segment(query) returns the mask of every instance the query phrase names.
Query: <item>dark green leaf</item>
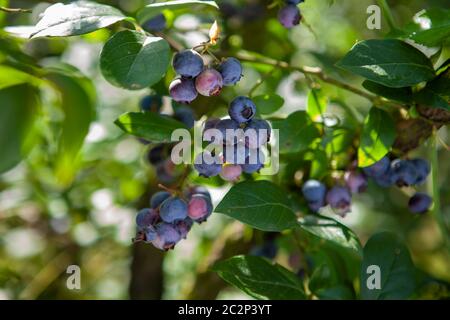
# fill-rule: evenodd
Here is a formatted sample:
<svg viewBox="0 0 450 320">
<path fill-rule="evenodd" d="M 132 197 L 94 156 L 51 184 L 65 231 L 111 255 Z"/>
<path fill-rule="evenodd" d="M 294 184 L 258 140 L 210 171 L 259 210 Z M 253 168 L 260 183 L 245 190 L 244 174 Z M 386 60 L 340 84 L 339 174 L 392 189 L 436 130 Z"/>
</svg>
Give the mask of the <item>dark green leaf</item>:
<svg viewBox="0 0 450 320">
<path fill-rule="evenodd" d="M 441 74 L 435 79 L 427 84 L 426 87 L 414 94 L 414 100 L 419 103 L 431 107 L 444 109 L 450 111 L 450 69 L 446 69 L 448 70 Z"/>
<path fill-rule="evenodd" d="M 361 295 L 362 299 L 378 300 L 395 299 L 408 299 L 413 293 L 416 286 L 416 272 L 407 248 L 395 234 L 385 232 L 377 234 L 371 237 L 364 248 L 364 256 L 361 271 Z M 372 273 L 367 273 L 367 268 L 372 265 L 379 266 L 381 275 L 380 289 L 369 289 L 368 282 L 371 283 L 370 277 Z"/>
<path fill-rule="evenodd" d="M 268 181 L 246 181 L 235 185 L 230 189 L 216 208 L 215 211 L 231 217 L 258 229 L 266 231 L 280 231 L 294 227 L 297 222 L 297 218 L 289 205 L 289 201 L 284 191 L 274 184 Z"/>
<path fill-rule="evenodd" d="M 279 133 L 280 153 L 294 153 L 306 150 L 314 140 L 320 136 L 317 128 L 305 111 L 298 111 L 289 115 L 288 118 L 281 120 L 272 120 L 272 127 L 275 129 L 279 129 Z"/>
<path fill-rule="evenodd" d="M 66 5 L 61 3 L 57 3 L 47 8 L 44 13 L 40 21 L 36 24 L 35 29 L 31 36 L 32 38 L 50 36 L 55 37 L 79 35 L 89 33 L 113 24 L 126 18 L 120 11 L 110 6 L 88 1 L 76 1 Z"/>
<path fill-rule="evenodd" d="M 301 282 L 296 275 L 278 264 L 272 264 L 263 258 L 252 256 L 236 256 L 227 260 L 219 262 L 213 267 L 213 271 L 217 272 L 220 277 L 232 285 L 243 291 L 249 295 L 257 299 L 294 300 L 292 299 L 301 300 L 306 299 Z"/>
<path fill-rule="evenodd" d="M 257 107 L 257 111 L 261 114 L 271 114 L 280 109 L 284 103 L 284 99 L 278 95 L 276 94 L 265 94 L 263 95 L 259 95 L 252 98 L 252 99 Z"/>
<path fill-rule="evenodd" d="M 396 137 L 396 131 L 394 122 L 389 113 L 373 106 L 364 122 L 364 126 L 362 131 L 360 145 L 358 149 L 358 165 L 361 167 L 369 166 L 378 161 L 388 153 Z"/>
<path fill-rule="evenodd" d="M 0 148 L 2 156 L 0 158 L 0 174 L 12 168 L 22 160 L 22 158 L 28 150 L 25 146 L 27 137 L 33 131 L 30 129 L 39 101 L 38 91 L 29 84 L 21 84 L 12 86 L 0 90 Z"/>
<path fill-rule="evenodd" d="M 185 125 L 169 117 L 149 112 L 145 113 L 135 112 L 130 112 L 121 115 L 114 123 L 125 132 L 133 135 L 147 139 L 155 143 L 166 143 L 171 142 L 171 136 L 173 131 L 177 129 L 187 129 Z"/>
<path fill-rule="evenodd" d="M 406 103 L 411 102 L 412 98 L 412 90 L 410 87 L 398 88 L 393 88 L 382 85 L 369 80 L 365 80 L 362 85 L 367 90 L 375 94 L 389 99 Z"/>
<path fill-rule="evenodd" d="M 163 77 L 167 70 L 170 58 L 170 50 L 167 41 L 158 37 L 147 37 L 143 33 L 127 30 L 115 34 L 114 36 L 110 38 L 103 48 L 100 59 L 100 64 L 101 70 L 105 78 L 111 83 L 116 86 L 132 90 L 142 89 L 157 83 Z"/>
<path fill-rule="evenodd" d="M 305 159 L 311 161 L 310 173 L 309 174 L 310 178 L 315 179 L 321 179 L 325 175 L 328 173 L 328 165 L 329 163 L 327 155 L 325 151 L 320 149 L 317 149 L 312 152 L 308 152 L 305 156 Z"/>
<path fill-rule="evenodd" d="M 219 8 L 215 1 L 190 0 L 175 0 L 173 1 L 168 1 L 153 3 L 148 5 L 142 9 L 138 12 L 137 17 L 138 21 L 144 22 L 151 18 L 165 9 L 172 10 L 186 9 L 190 9 L 195 13 L 195 6 L 204 5 L 217 9 Z"/>
<path fill-rule="evenodd" d="M 421 82 L 430 80 L 435 76 L 435 72 L 432 63 L 422 52 L 410 45 L 402 41 L 394 39 L 378 40 L 367 40 L 357 43 L 337 65 L 346 70 L 352 72 L 384 86 L 397 88 L 415 85 Z"/>
<path fill-rule="evenodd" d="M 430 47 L 434 47 L 441 46 L 444 42 L 450 38 L 450 10 L 447 10 L 439 8 L 429 8 L 431 9 L 423 10 L 414 17 L 414 22 L 406 26 L 404 31 L 407 37 L 411 39 L 415 42 Z"/>
</svg>

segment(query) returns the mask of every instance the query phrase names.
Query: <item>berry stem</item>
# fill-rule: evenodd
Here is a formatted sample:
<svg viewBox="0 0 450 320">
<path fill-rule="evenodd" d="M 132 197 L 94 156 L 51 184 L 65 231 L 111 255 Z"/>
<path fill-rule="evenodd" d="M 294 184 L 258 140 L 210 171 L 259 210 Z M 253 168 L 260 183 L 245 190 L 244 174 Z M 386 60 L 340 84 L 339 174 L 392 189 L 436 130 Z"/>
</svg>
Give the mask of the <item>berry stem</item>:
<svg viewBox="0 0 450 320">
<path fill-rule="evenodd" d="M 15 8 L 9 8 L 0 6 L 0 11 L 1 11 L 9 13 L 31 13 L 32 11 L 31 9 Z"/>
<path fill-rule="evenodd" d="M 153 34 L 166 40 L 173 49 L 179 52 L 185 49 L 184 46 L 177 41 L 171 37 L 161 32 L 154 32 Z"/>
<path fill-rule="evenodd" d="M 158 187 L 172 194 L 177 194 L 178 192 L 177 190 L 173 189 L 167 187 L 162 184 L 158 184 Z"/>
</svg>

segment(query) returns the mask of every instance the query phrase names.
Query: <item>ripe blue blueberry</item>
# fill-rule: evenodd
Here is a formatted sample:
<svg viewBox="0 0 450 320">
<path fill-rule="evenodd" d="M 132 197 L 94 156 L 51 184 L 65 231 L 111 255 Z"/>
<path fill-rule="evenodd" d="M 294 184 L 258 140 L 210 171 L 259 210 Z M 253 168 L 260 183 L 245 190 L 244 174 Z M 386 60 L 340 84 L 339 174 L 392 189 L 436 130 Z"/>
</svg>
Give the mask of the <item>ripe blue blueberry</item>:
<svg viewBox="0 0 450 320">
<path fill-rule="evenodd" d="M 145 242 L 149 243 L 157 239 L 157 233 L 155 227 L 151 226 L 149 226 L 144 230 L 145 236 Z"/>
<path fill-rule="evenodd" d="M 192 128 L 194 126 L 195 120 L 195 115 L 193 111 L 190 107 L 184 106 L 179 106 L 175 108 L 174 113 L 174 118 L 179 121 L 180 121 L 185 124 L 188 128 Z"/>
<path fill-rule="evenodd" d="M 351 194 L 349 190 L 345 187 L 335 186 L 329 190 L 326 195 L 326 201 L 330 206 L 338 214 L 342 216 L 349 212 L 350 212 L 351 200 Z"/>
<path fill-rule="evenodd" d="M 222 76 L 219 72 L 214 69 L 209 68 L 204 70 L 196 77 L 195 82 L 195 87 L 199 94 L 206 96 L 217 96 L 221 92 L 223 85 L 223 81 Z"/>
<path fill-rule="evenodd" d="M 269 141 L 271 136 L 271 129 L 269 124 L 266 120 L 256 119 L 252 119 L 247 125 L 244 130 L 245 136 L 245 143 L 248 147 L 252 149 L 256 149 L 261 147 Z"/>
<path fill-rule="evenodd" d="M 430 172 L 430 165 L 428 161 L 424 159 L 420 158 L 415 158 L 417 159 L 412 159 L 411 162 L 415 167 L 416 168 L 417 178 L 414 184 L 415 185 L 419 185 L 423 184 L 426 180 Z"/>
<path fill-rule="evenodd" d="M 190 198 L 188 205 L 188 216 L 193 220 L 199 223 L 206 221 L 213 211 L 213 207 L 210 198 L 203 194 L 195 194 Z"/>
<path fill-rule="evenodd" d="M 193 186 L 186 190 L 185 195 L 186 197 L 190 199 L 192 196 L 197 195 L 203 195 L 207 197 L 211 200 L 211 196 L 207 188 L 206 188 L 202 186 Z"/>
<path fill-rule="evenodd" d="M 221 171 L 222 167 L 221 161 L 218 157 L 214 156 L 210 153 L 210 152 L 206 151 L 198 155 L 197 156 L 194 162 L 194 167 L 199 174 L 200 176 L 207 177 L 217 176 Z"/>
<path fill-rule="evenodd" d="M 414 213 L 424 213 L 429 210 L 430 207 L 432 203 L 432 198 L 428 195 L 424 193 L 416 193 L 409 199 L 408 206 L 410 211 Z"/>
<path fill-rule="evenodd" d="M 414 184 L 418 180 L 418 176 L 416 168 L 413 163 L 409 160 L 395 159 L 391 164 L 391 170 L 393 177 L 394 181 L 399 187 L 406 186 L 410 186 Z"/>
<path fill-rule="evenodd" d="M 223 162 L 226 163 L 224 162 L 231 164 L 244 164 L 246 159 L 250 154 L 250 148 L 246 147 L 244 143 L 238 143 L 235 145 L 225 145 L 223 148 Z"/>
<path fill-rule="evenodd" d="M 203 60 L 200 54 L 194 50 L 190 49 L 176 53 L 173 59 L 172 64 L 174 69 L 176 73 L 184 77 L 190 78 L 198 76 L 202 72 L 204 65 Z"/>
<path fill-rule="evenodd" d="M 150 200 L 150 207 L 154 209 L 157 209 L 161 204 L 163 202 L 172 195 L 168 192 L 164 191 L 160 191 L 153 194 L 153 195 Z"/>
<path fill-rule="evenodd" d="M 193 79 L 183 78 L 176 78 L 170 83 L 169 87 L 169 91 L 170 95 L 176 102 L 188 104 L 194 100 L 195 100 L 198 94 L 195 88 L 195 84 Z"/>
<path fill-rule="evenodd" d="M 165 155 L 165 149 L 163 144 L 161 144 L 154 147 L 148 152 L 147 157 L 147 158 L 151 165 L 156 165 L 164 160 L 166 156 Z"/>
<path fill-rule="evenodd" d="M 221 120 L 216 124 L 215 129 L 219 130 L 221 132 L 223 139 L 223 143 L 229 145 L 233 145 L 238 143 L 239 139 L 239 131 L 238 131 L 240 128 L 239 123 L 231 119 L 223 119 L 225 120 Z"/>
<path fill-rule="evenodd" d="M 344 178 L 347 186 L 351 192 L 352 193 L 361 193 L 367 190 L 368 182 L 367 177 L 363 174 L 358 172 L 352 171 L 350 171 L 345 174 Z"/>
<path fill-rule="evenodd" d="M 187 235 L 191 229 L 192 225 L 193 225 L 193 221 L 192 219 L 188 217 L 188 218 L 179 221 L 174 224 L 175 229 L 177 230 L 181 237 L 181 238 L 186 239 Z"/>
<path fill-rule="evenodd" d="M 233 182 L 237 181 L 242 173 L 242 168 L 240 165 L 228 164 L 224 164 L 222 167 L 222 172 L 221 170 L 220 175 L 224 180 Z"/>
<path fill-rule="evenodd" d="M 384 174 L 389 170 L 390 164 L 390 160 L 386 156 L 381 159 L 372 165 L 367 167 L 364 167 L 363 170 L 366 175 L 370 177 L 374 177 L 383 175 Z"/>
<path fill-rule="evenodd" d="M 183 220 L 187 217 L 188 211 L 187 204 L 185 201 L 178 197 L 173 196 L 168 198 L 161 203 L 160 208 L 160 216 L 163 221 L 168 223 L 172 223 L 176 221 Z"/>
<path fill-rule="evenodd" d="M 271 260 L 275 258 L 277 254 L 278 250 L 278 248 L 275 242 L 273 241 L 266 241 L 266 242 L 259 246 L 253 248 L 250 252 L 251 255 L 257 256 L 264 257 Z"/>
<path fill-rule="evenodd" d="M 311 179 L 307 181 L 306 181 L 302 188 L 302 192 L 304 197 L 307 202 L 324 202 L 325 197 L 326 193 L 326 186 L 318 180 Z"/>
<path fill-rule="evenodd" d="M 160 13 L 146 21 L 147 22 L 143 23 L 142 27 L 145 31 L 152 32 L 159 32 L 165 29 L 166 27 L 166 19 L 164 15 L 165 14 Z"/>
<path fill-rule="evenodd" d="M 231 118 L 238 123 L 245 123 L 251 120 L 254 116 L 256 112 L 256 106 L 252 100 L 248 98 L 243 96 L 239 96 L 232 101 L 229 108 L 228 112 Z"/>
<path fill-rule="evenodd" d="M 136 217 L 136 224 L 139 230 L 144 230 L 150 226 L 155 224 L 159 218 L 159 215 L 157 211 L 153 209 L 147 208 L 146 208 L 139 211 Z"/>
<path fill-rule="evenodd" d="M 240 62 L 235 58 L 229 58 L 225 60 L 219 65 L 218 69 L 221 74 L 223 79 L 223 83 L 225 86 L 229 86 L 234 85 L 239 81 L 242 76 L 242 66 Z"/>
<path fill-rule="evenodd" d="M 291 28 L 299 24 L 301 19 L 301 16 L 299 8 L 295 5 L 289 4 L 284 7 L 278 12 L 278 19 L 281 24 L 286 28 Z"/>
<path fill-rule="evenodd" d="M 181 240 L 181 235 L 173 225 L 163 222 L 156 225 L 156 235 L 157 233 L 156 239 L 153 240 L 152 243 L 155 247 L 162 250 L 166 250 L 173 249 L 176 244 Z"/>
<path fill-rule="evenodd" d="M 162 104 L 162 97 L 158 95 L 148 95 L 141 99 L 140 103 L 140 107 L 141 111 L 146 112 L 158 112 L 161 110 Z"/>
<path fill-rule="evenodd" d="M 257 149 L 249 149 L 249 156 L 245 159 L 245 163 L 241 165 L 243 173 L 244 172 L 250 174 L 256 172 L 258 172 L 262 167 L 263 169 L 265 160 L 264 154 L 261 150 Z"/>
<path fill-rule="evenodd" d="M 219 123 L 220 119 L 216 118 L 210 118 L 204 123 L 203 136 L 204 141 L 212 141 L 213 139 L 214 130 L 216 125 Z"/>
<path fill-rule="evenodd" d="M 321 208 L 325 206 L 325 199 L 318 201 L 312 201 L 307 203 L 307 204 L 311 211 L 316 212 L 318 212 Z"/>
<path fill-rule="evenodd" d="M 382 187 L 386 188 L 391 186 L 395 183 L 394 178 L 390 169 L 388 169 L 384 174 L 373 177 L 375 183 Z"/>
</svg>

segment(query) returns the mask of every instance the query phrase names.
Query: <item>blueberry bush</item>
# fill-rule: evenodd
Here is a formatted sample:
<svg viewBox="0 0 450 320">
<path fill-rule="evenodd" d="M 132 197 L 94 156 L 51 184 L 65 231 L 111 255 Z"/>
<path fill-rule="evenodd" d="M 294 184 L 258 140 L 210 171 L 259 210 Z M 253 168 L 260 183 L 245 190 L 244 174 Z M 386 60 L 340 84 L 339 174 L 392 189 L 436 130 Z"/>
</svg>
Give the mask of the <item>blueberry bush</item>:
<svg viewBox="0 0 450 320">
<path fill-rule="evenodd" d="M 0 231 L 0 298 L 113 298 L 156 299 L 165 298 L 204 299 L 250 297 L 258 299 L 437 299 L 450 297 L 450 163 L 449 158 L 450 90 L 450 13 L 447 0 L 377 1 L 290 0 L 52 1 L 0 1 Z M 80 265 L 84 284 L 77 292 L 66 289 L 66 266 Z M 172 138 L 181 128 L 193 138 L 184 145 L 189 164 L 173 160 L 184 143 Z M 200 149 L 194 145 L 194 135 L 201 136 Z"/>
</svg>

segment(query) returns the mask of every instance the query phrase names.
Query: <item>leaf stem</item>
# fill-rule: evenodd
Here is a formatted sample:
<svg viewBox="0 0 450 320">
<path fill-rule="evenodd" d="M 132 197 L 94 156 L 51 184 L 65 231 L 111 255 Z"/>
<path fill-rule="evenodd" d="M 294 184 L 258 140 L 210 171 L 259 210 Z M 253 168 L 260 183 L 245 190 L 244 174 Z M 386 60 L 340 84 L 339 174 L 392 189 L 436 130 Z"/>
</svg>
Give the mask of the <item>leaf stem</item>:
<svg viewBox="0 0 450 320">
<path fill-rule="evenodd" d="M 391 30 L 395 30 L 397 29 L 395 21 L 391 10 L 386 0 L 377 0 L 378 5 L 382 8 L 383 14 Z"/>
<path fill-rule="evenodd" d="M 31 9 L 15 8 L 9 8 L 0 6 L 0 11 L 1 11 L 9 13 L 31 13 L 32 11 Z"/>
</svg>

